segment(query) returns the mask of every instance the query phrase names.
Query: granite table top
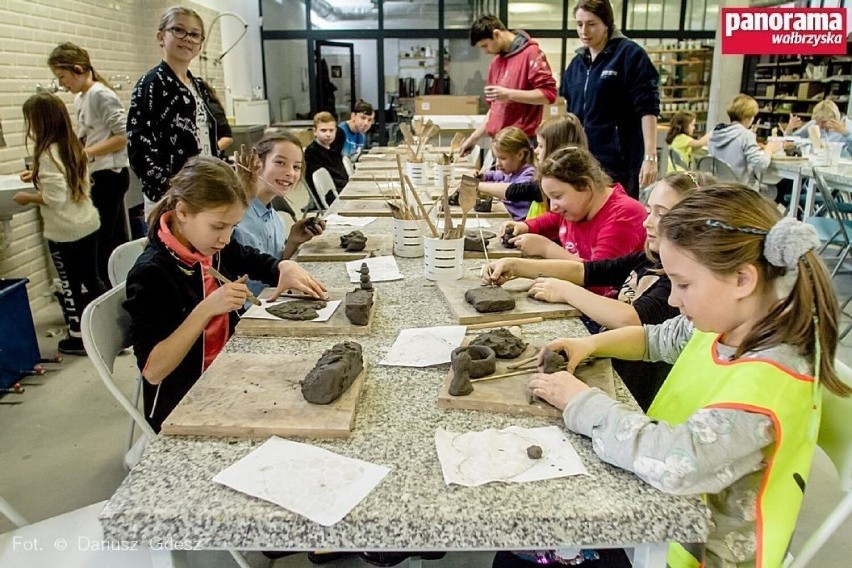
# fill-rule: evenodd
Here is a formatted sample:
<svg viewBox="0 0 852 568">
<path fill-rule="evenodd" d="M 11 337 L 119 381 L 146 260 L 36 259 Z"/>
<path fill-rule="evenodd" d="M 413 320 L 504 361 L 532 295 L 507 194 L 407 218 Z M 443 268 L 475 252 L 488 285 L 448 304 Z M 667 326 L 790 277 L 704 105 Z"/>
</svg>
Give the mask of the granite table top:
<svg viewBox="0 0 852 568">
<path fill-rule="evenodd" d="M 459 432 L 514 426 L 533 427 L 563 424 L 555 419 L 463 410 L 439 409 L 436 401 L 449 364 L 424 369 L 376 366 L 402 328 L 453 324 L 449 310 L 435 285 L 423 277 L 422 259 L 396 259 L 406 279 L 375 284 L 379 294 L 373 335 L 359 339 L 370 364 L 352 435 L 342 440 L 314 440 L 309 442 L 340 454 L 387 466 L 392 472 L 339 523 L 326 528 L 276 505 L 249 496 L 213 482 L 212 478 L 265 441 L 161 436 L 151 443 L 140 461 L 117 490 L 100 515 L 106 539 L 161 542 L 166 539 L 203 548 L 309 550 L 491 550 L 661 543 L 669 541 L 704 542 L 708 531 L 707 510 L 699 498 L 665 495 L 630 473 L 602 462 L 593 452 L 589 438 L 567 433 L 590 474 L 532 483 L 495 483 L 473 488 L 445 485 L 433 440 L 437 427 Z M 342 337 L 284 338 L 255 338 L 233 337 L 225 348 L 229 352 L 298 354 L 332 346 Z M 587 333 L 579 319 L 572 318 L 522 326 L 525 341 L 542 343 L 558 336 L 582 336 Z M 342 263 L 304 263 L 305 268 L 329 285 L 349 285 Z M 626 403 L 635 405 L 622 383 L 617 381 L 617 396 Z M 464 260 L 466 273 L 476 274 L 482 260 Z M 391 219 L 378 219 L 370 229 L 390 231 Z"/>
</svg>

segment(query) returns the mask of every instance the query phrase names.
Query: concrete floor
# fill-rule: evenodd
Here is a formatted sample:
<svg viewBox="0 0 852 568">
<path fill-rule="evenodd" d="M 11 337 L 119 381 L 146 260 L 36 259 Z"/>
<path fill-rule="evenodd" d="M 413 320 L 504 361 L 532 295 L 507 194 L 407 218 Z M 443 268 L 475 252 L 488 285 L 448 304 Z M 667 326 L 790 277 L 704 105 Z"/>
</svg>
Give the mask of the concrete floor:
<svg viewBox="0 0 852 568">
<path fill-rule="evenodd" d="M 3 401 L 18 400 L 21 404 L 0 406 L 0 494 L 32 523 L 109 498 L 127 473 L 122 464 L 123 446 L 127 430 L 127 417 L 105 388 L 86 357 L 66 356 L 62 364 L 49 364 L 46 375 L 25 380 L 26 393 L 19 395 L 7 395 Z M 836 472 L 823 453 L 818 450 L 793 544 L 794 554 L 804 540 L 841 498 Z M 829 568 L 848 566 L 852 551 L 852 519 L 846 520 L 811 565 Z M 63 323 L 58 304 L 54 303 L 35 314 L 40 349 L 43 356 L 56 353 L 56 343 L 63 335 L 49 336 L 50 332 L 62 332 Z M 490 566 L 492 554 L 488 553 L 451 553 L 443 560 L 423 562 L 426 567 L 465 567 L 476 568 Z M 252 565 L 297 568 L 312 566 L 302 554 L 271 562 L 257 553 L 248 556 Z M 212 552 L 191 559 L 194 566 L 236 566 L 226 553 Z M 133 355 L 123 355 L 116 361 L 116 372 L 129 380 L 135 371 Z M 837 357 L 852 365 L 852 333 L 842 344 Z M 838 277 L 841 299 L 852 295 L 852 276 Z M 329 564 L 338 567 L 368 566 L 357 558 Z M 14 527 L 7 519 L 0 517 L 0 534 Z M 301 192 L 293 200 L 298 208 L 306 201 Z M 850 323 L 850 317 L 844 317 L 843 324 Z"/>
</svg>

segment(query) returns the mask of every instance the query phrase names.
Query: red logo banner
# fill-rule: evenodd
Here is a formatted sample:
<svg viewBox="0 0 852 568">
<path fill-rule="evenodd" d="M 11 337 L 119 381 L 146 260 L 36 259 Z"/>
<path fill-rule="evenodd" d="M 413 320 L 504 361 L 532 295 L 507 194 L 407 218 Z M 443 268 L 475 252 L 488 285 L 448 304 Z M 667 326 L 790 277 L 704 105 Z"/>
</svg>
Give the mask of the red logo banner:
<svg viewBox="0 0 852 568">
<path fill-rule="evenodd" d="M 846 54 L 847 13 L 845 8 L 723 8 L 721 17 L 722 33 L 722 54 L 777 55 L 827 55 Z"/>
</svg>

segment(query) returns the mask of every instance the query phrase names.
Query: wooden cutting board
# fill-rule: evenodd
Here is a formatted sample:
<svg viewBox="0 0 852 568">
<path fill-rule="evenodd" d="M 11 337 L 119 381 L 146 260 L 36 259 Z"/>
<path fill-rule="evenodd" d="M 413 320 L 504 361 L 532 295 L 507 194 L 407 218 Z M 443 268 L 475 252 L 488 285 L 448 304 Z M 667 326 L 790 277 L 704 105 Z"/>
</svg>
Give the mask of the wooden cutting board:
<svg viewBox="0 0 852 568">
<path fill-rule="evenodd" d="M 328 292 L 331 300 L 341 300 L 341 303 L 330 318 L 324 322 L 298 321 L 280 319 L 270 320 L 264 319 L 244 318 L 236 325 L 235 335 L 254 337 L 280 337 L 328 335 L 345 335 L 350 336 L 369 335 L 375 316 L 377 301 L 377 294 L 374 289 L 374 301 L 367 325 L 359 326 L 351 323 L 345 314 L 345 293 L 354 290 L 358 285 L 352 284 L 347 288 L 330 288 Z M 260 297 L 265 299 L 271 295 L 273 288 L 267 288 L 261 293 Z"/>
<path fill-rule="evenodd" d="M 349 176 L 349 181 L 372 181 L 373 177 L 385 179 L 389 178 L 395 180 L 399 180 L 399 174 L 394 162 L 394 167 L 385 169 L 368 168 L 358 169 Z M 458 175 L 464 174 L 471 175 L 477 170 L 473 165 L 467 164 L 457 164 L 455 169 Z M 428 182 L 432 184 L 431 171 Z"/>
<path fill-rule="evenodd" d="M 340 237 L 343 233 L 326 232 L 308 242 L 301 245 L 298 252 L 298 258 L 299 262 L 330 261 L 348 261 L 366 258 L 372 253 L 376 256 L 392 255 L 393 246 L 393 235 L 366 234 L 367 240 L 366 247 L 363 251 L 355 252 L 348 252 L 340 246 Z"/>
<path fill-rule="evenodd" d="M 530 279 L 515 279 L 504 284 L 503 288 L 510 292 L 516 303 L 516 307 L 512 310 L 490 313 L 480 313 L 464 300 L 465 291 L 478 286 L 482 283 L 478 278 L 463 278 L 458 280 L 441 280 L 436 282 L 438 288 L 443 295 L 453 315 L 457 319 L 458 323 L 463 325 L 529 318 L 538 316 L 547 319 L 551 319 L 580 316 L 580 312 L 575 308 L 567 304 L 547 303 L 528 297 L 526 293 L 532 283 Z"/>
<path fill-rule="evenodd" d="M 506 220 L 511 220 L 511 217 L 502 201 L 494 199 L 492 203 L 492 208 L 490 212 L 474 212 L 472 209 L 468 214 L 468 219 L 475 219 L 477 214 L 481 218 L 498 218 Z M 451 215 L 454 217 L 462 217 L 462 209 L 458 206 L 450 206 Z"/>
<path fill-rule="evenodd" d="M 386 196 L 390 197 L 394 191 L 399 192 L 398 182 L 394 190 L 386 188 L 387 183 L 380 181 L 382 188 L 380 189 L 371 181 L 369 182 L 349 182 L 340 194 L 339 198 L 342 200 L 359 200 L 366 199 L 381 200 Z M 429 192 L 430 200 L 436 199 L 442 195 L 442 190 L 438 188 L 426 188 Z M 420 195 L 422 200 L 423 195 L 422 188 Z"/>
<path fill-rule="evenodd" d="M 391 210 L 384 200 L 356 199 L 340 200 L 333 205 L 333 212 L 346 216 L 392 217 Z"/>
<path fill-rule="evenodd" d="M 521 251 L 516 248 L 508 248 L 503 246 L 501 239 L 494 237 L 488 243 L 487 249 L 488 255 L 488 259 L 491 260 L 510 257 L 515 258 L 520 258 L 523 256 Z M 466 251 L 464 253 L 464 258 L 482 259 L 486 258 L 484 252 L 478 251 Z"/>
<path fill-rule="evenodd" d="M 316 364 L 324 350 L 318 348 L 316 353 L 303 358 L 277 354 L 220 353 L 207 370 L 163 423 L 162 432 L 167 435 L 186 435 L 255 438 L 267 438 L 271 436 L 315 438 L 340 438 L 348 436 L 353 427 L 356 407 L 363 387 L 367 365 L 344 394 L 330 405 L 314 405 L 303 399 L 299 383 Z"/>
<path fill-rule="evenodd" d="M 464 409 L 561 418 L 563 413 L 543 400 L 537 400 L 530 405 L 529 377 L 536 371 L 532 370 L 527 374 L 473 383 L 474 391 L 467 396 L 451 396 L 448 391 L 453 377 L 453 372 L 451 367 L 442 386 L 438 399 L 438 406 L 442 408 Z M 614 396 L 614 374 L 610 359 L 596 359 L 593 363 L 579 367 L 576 376 L 590 386 L 598 388 Z M 507 373 L 506 365 L 511 364 L 514 360 L 504 359 L 497 359 L 497 369 L 494 374 Z M 533 355 L 538 351 L 538 347 L 528 346 L 524 353 L 516 359 L 520 360 Z"/>
</svg>

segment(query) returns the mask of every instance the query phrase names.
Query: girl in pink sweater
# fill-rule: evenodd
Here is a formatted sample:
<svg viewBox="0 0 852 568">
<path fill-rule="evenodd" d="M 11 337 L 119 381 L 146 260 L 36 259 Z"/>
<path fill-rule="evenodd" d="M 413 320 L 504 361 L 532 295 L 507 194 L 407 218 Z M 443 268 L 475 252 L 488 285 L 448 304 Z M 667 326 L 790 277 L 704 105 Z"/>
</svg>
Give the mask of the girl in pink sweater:
<svg viewBox="0 0 852 568">
<path fill-rule="evenodd" d="M 545 258 L 590 261 L 617 257 L 642 249 L 646 234 L 642 224 L 646 216 L 645 208 L 637 201 L 628 196 L 620 184 L 613 184 L 594 157 L 585 149 L 577 147 L 565 147 L 551 154 L 542 164 L 538 173 L 542 190 L 550 204 L 550 211 L 539 217 L 521 222 L 505 222 L 501 228 L 501 235 L 511 226 L 515 236 L 511 241 L 526 255 Z"/>
</svg>

